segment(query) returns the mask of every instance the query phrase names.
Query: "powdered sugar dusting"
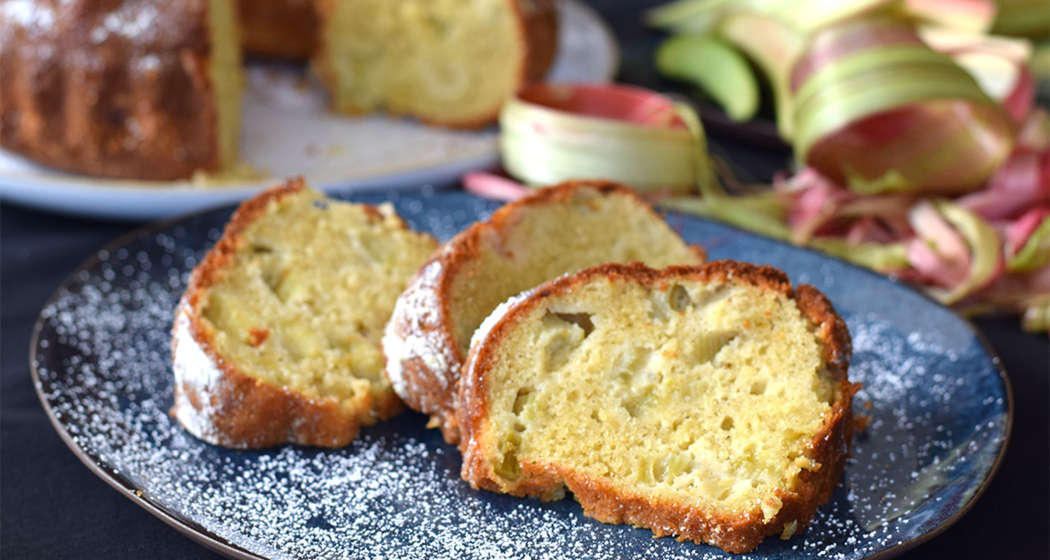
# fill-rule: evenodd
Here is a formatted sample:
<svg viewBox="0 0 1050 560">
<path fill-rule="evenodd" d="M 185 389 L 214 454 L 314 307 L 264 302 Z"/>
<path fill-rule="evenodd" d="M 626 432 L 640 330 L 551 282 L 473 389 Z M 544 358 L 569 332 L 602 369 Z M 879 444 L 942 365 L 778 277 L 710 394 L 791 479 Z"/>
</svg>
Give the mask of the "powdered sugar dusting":
<svg viewBox="0 0 1050 560">
<path fill-rule="evenodd" d="M 530 289 L 511 297 L 497 306 L 493 311 L 481 324 L 472 336 L 470 346 L 474 347 L 486 338 L 491 331 L 508 312 L 516 305 L 531 296 L 535 291 L 535 289 Z"/>
<path fill-rule="evenodd" d="M 135 38 L 147 32 L 155 26 L 159 13 L 156 7 L 150 5 L 134 6 L 122 5 L 121 7 L 103 18 L 103 25 L 106 31 L 129 38 Z"/>
<path fill-rule="evenodd" d="M 172 367 L 176 386 L 197 392 L 193 401 L 199 403 L 199 409 L 184 401 L 172 410 L 177 419 L 187 431 L 206 441 L 217 442 L 219 433 L 214 421 L 216 414 L 211 397 L 215 392 L 223 375 L 219 367 L 194 338 L 191 331 L 188 305 L 182 304 L 177 312 L 173 332 L 173 352 Z"/>
<path fill-rule="evenodd" d="M 460 366 L 444 335 L 441 304 L 437 291 L 443 278 L 444 262 L 438 257 L 425 265 L 419 272 L 396 302 L 392 317 L 385 330 L 382 344 L 385 360 L 386 373 L 396 393 L 406 399 L 413 395 L 420 399 L 419 405 L 426 411 L 437 404 L 426 402 L 427 393 L 418 388 L 418 377 L 407 378 L 404 374 L 404 363 L 416 359 L 423 361 L 426 371 L 416 370 L 418 375 L 426 375 L 446 388 L 449 381 L 445 373 Z"/>
<path fill-rule="evenodd" d="M 708 546 L 651 538 L 650 531 L 602 524 L 584 517 L 572 499 L 548 503 L 474 491 L 459 478 L 460 457 L 420 415 L 408 413 L 368 429 L 347 449 L 323 450 L 286 446 L 259 452 L 232 451 L 206 445 L 183 430 L 167 413 L 173 399 L 169 350 L 172 315 L 190 271 L 219 232 L 227 213 L 218 211 L 137 238 L 104 255 L 86 271 L 76 274 L 43 311 L 39 342 L 34 351 L 40 391 L 74 444 L 148 501 L 237 547 L 270 558 L 412 558 L 483 559 L 645 558 L 692 559 L 740 558 Z M 959 510 L 981 485 L 1002 444 L 1006 419 L 1003 389 L 991 359 L 961 321 L 945 318 L 935 325 L 922 322 L 942 311 L 910 291 L 883 281 L 872 287 L 866 274 L 834 262 L 817 287 L 826 290 L 853 333 L 854 358 L 849 375 L 866 386 L 857 398 L 857 412 L 873 417 L 869 430 L 857 437 L 844 480 L 807 532 L 788 541 L 768 538 L 751 558 L 864 558 L 930 532 Z M 397 210 L 410 223 L 445 239 L 495 206 L 464 195 L 451 194 L 432 197 L 394 196 Z M 683 233 L 691 243 L 720 237 L 713 259 L 739 253 L 792 270 L 816 256 L 686 218 Z M 869 311 L 873 304 L 895 298 L 910 311 L 899 318 Z M 851 295 L 864 285 L 866 297 Z"/>
</svg>

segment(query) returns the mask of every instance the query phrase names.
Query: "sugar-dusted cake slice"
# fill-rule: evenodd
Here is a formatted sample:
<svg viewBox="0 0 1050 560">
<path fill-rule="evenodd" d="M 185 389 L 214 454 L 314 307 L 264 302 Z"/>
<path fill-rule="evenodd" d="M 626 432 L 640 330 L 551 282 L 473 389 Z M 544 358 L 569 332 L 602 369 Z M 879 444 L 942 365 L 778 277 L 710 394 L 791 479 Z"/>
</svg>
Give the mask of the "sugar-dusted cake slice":
<svg viewBox="0 0 1050 560">
<path fill-rule="evenodd" d="M 400 298 L 383 340 L 386 371 L 400 397 L 412 408 L 431 416 L 433 426 L 440 426 L 446 440 L 453 444 L 460 438 L 454 411 L 460 371 L 475 329 L 505 299 L 553 278 L 603 263 L 641 261 L 653 267 L 703 263 L 704 254 L 701 248 L 687 245 L 652 208 L 628 188 L 607 181 L 569 182 L 542 190 L 497 210 L 487 222 L 477 223 L 454 237 L 423 267 Z"/>
<path fill-rule="evenodd" d="M 355 438 L 360 426 L 372 424 L 397 412 L 401 406 L 381 368 L 380 337 L 398 296 L 416 270 L 436 248 L 436 241 L 427 235 L 410 231 L 387 204 L 377 207 L 334 201 L 306 187 L 301 180 L 291 180 L 240 205 L 219 241 L 195 269 L 177 310 L 173 330 L 174 416 L 192 434 L 210 443 L 235 448 L 258 448 L 287 442 L 317 446 L 343 446 Z"/>
<path fill-rule="evenodd" d="M 650 528 L 658 536 L 671 535 L 741 553 L 753 549 L 766 535 L 779 534 L 785 538 L 806 528 L 819 505 L 827 501 L 841 477 L 852 437 L 851 397 L 858 387 L 846 379 L 851 346 L 848 331 L 825 297 L 809 285 L 794 290 L 785 276 L 775 269 L 720 260 L 701 267 L 672 267 L 659 272 L 637 264 L 600 266 L 544 284 L 501 305 L 475 334 L 461 383 L 458 410 L 464 456 L 463 477 L 475 487 L 515 495 L 554 499 L 571 490 L 588 515 L 602 521 Z"/>
</svg>

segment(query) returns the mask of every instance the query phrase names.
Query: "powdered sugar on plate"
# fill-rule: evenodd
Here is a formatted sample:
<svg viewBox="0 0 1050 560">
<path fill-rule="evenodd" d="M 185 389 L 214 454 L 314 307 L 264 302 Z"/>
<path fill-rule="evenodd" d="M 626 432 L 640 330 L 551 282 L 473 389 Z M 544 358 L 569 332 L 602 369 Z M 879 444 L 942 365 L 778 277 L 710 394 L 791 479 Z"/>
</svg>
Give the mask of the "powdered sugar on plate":
<svg viewBox="0 0 1050 560">
<path fill-rule="evenodd" d="M 391 321 L 386 326 L 382 343 L 386 371 L 396 393 L 406 399 L 410 393 L 423 394 L 416 389 L 419 380 L 414 377 L 406 379 L 404 364 L 411 360 L 420 360 L 425 368 L 420 370 L 417 375 L 426 375 L 446 387 L 449 381 L 445 375 L 458 361 L 449 348 L 443 332 L 439 329 L 441 320 L 440 303 L 437 291 L 443 278 L 444 262 L 435 258 L 422 267 L 396 302 Z M 425 410 L 431 407 L 431 402 L 419 402 L 420 406 Z"/>
<path fill-rule="evenodd" d="M 509 559 L 620 558 L 710 559 L 735 557 L 712 547 L 652 538 L 650 531 L 602 524 L 586 518 L 572 498 L 550 503 L 474 491 L 459 478 L 460 454 L 425 426 L 426 418 L 411 412 L 366 430 L 347 449 L 325 450 L 286 446 L 263 451 L 237 452 L 204 444 L 183 431 L 167 413 L 172 403 L 170 332 L 173 313 L 190 270 L 218 236 L 229 211 L 217 211 L 140 233 L 120 242 L 70 278 L 42 312 L 34 355 L 38 386 L 51 411 L 75 447 L 122 486 L 142 492 L 139 498 L 186 524 L 184 528 L 265 558 Z M 850 326 L 855 350 L 849 377 L 865 385 L 856 398 L 857 413 L 871 416 L 870 427 L 855 438 L 851 463 L 831 502 L 820 509 L 809 531 L 786 541 L 769 537 L 752 555 L 758 558 L 864 558 L 928 535 L 963 511 L 986 482 L 1003 447 L 1009 420 L 1007 391 L 994 360 L 964 321 L 914 292 L 849 265 L 706 222 L 676 216 L 688 241 L 707 243 L 713 258 L 736 257 L 785 268 L 796 281 L 804 275 L 828 295 Z M 496 206 L 465 194 L 358 196 L 370 204 L 389 198 L 408 223 L 446 239 L 474 220 L 484 218 Z"/>
</svg>

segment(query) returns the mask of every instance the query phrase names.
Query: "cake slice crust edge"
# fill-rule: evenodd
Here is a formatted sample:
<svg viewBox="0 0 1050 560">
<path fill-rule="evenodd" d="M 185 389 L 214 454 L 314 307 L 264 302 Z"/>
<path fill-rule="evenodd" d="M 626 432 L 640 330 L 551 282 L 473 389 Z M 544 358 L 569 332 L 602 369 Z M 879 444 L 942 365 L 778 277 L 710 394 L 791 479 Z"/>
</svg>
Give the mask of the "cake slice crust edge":
<svg viewBox="0 0 1050 560">
<path fill-rule="evenodd" d="M 679 540 L 709 543 L 736 554 L 750 551 L 768 535 L 780 533 L 784 538 L 805 530 L 817 508 L 828 500 L 842 477 L 853 432 L 852 395 L 861 387 L 846 378 L 851 349 L 849 331 L 824 295 L 806 284 L 793 290 L 784 273 L 772 268 L 720 260 L 700 267 L 672 267 L 658 272 L 635 262 L 628 265 L 602 265 L 545 284 L 510 301 L 495 312 L 476 335 L 464 371 L 458 410 L 463 439 L 459 445 L 465 456 L 461 474 L 473 487 L 512 495 L 559 499 L 567 487 L 581 504 L 586 515 L 607 523 L 624 523 L 651 529 L 655 536 L 674 536 Z M 651 283 L 685 277 L 707 281 L 740 281 L 758 287 L 775 290 L 794 300 L 803 317 L 814 326 L 823 342 L 823 360 L 835 383 L 836 400 L 809 442 L 806 456 L 822 466 L 814 471 L 803 469 L 798 475 L 798 483 L 792 491 L 776 490 L 779 509 L 770 519 L 764 519 L 763 511 L 757 507 L 743 515 L 725 516 L 658 496 L 647 496 L 602 477 L 592 477 L 563 465 L 520 462 L 521 477 L 514 481 L 504 480 L 496 471 L 490 457 L 485 454 L 488 405 L 483 395 L 488 394 L 486 371 L 493 366 L 493 341 L 497 341 L 532 309 L 542 305 L 547 298 L 567 292 L 593 278 L 614 276 L 633 278 Z"/>
<path fill-rule="evenodd" d="M 567 181 L 541 189 L 518 201 L 505 205 L 494 212 L 488 221 L 475 223 L 451 239 L 423 265 L 398 301 L 383 338 L 383 349 L 385 369 L 397 392 L 409 407 L 430 416 L 428 427 L 440 428 L 447 443 L 456 445 L 460 440 L 460 430 L 456 410 L 460 373 L 467 356 L 456 339 L 454 317 L 451 305 L 454 281 L 469 261 L 480 258 L 484 237 L 505 235 L 514 225 L 522 212 L 570 201 L 578 189 L 593 189 L 603 196 L 621 195 L 638 204 L 655 220 L 664 221 L 634 190 L 614 182 L 598 180 Z M 698 264 L 706 261 L 706 252 L 699 245 L 688 245 L 682 240 Z"/>
<path fill-rule="evenodd" d="M 220 354 L 209 339 L 202 321 L 202 309 L 209 287 L 220 280 L 224 269 L 230 266 L 244 238 L 242 234 L 248 226 L 265 213 L 270 202 L 294 195 L 307 188 L 302 178 L 294 178 L 243 203 L 232 216 L 221 238 L 194 270 L 186 290 L 177 307 L 172 332 L 173 371 L 175 376 L 175 399 L 171 413 L 187 431 L 206 442 L 230 448 L 248 449 L 268 447 L 285 443 L 324 447 L 342 447 L 355 439 L 361 426 L 394 416 L 404 407 L 392 389 L 378 395 L 370 393 L 363 395 L 359 407 L 351 411 L 334 397 L 312 397 L 288 387 L 283 387 L 247 374 Z M 381 217 L 380 210 L 366 205 L 359 205 L 370 215 Z"/>
</svg>

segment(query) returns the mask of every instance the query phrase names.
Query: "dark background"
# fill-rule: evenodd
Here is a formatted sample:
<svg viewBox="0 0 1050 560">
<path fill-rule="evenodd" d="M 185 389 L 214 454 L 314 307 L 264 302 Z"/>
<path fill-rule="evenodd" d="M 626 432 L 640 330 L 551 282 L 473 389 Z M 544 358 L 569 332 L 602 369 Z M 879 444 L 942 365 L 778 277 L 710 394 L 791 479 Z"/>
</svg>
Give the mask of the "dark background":
<svg viewBox="0 0 1050 560">
<path fill-rule="evenodd" d="M 219 557 L 161 522 L 91 473 L 61 441 L 47 419 L 32 386 L 28 362 L 31 328 L 41 307 L 66 276 L 103 245 L 138 224 L 112 223 L 59 217 L 0 203 L 0 507 L 0 558 L 194 559 Z M 998 473 L 970 512 L 944 533 L 901 558 L 1004 558 L 1031 559 L 1050 558 L 1050 347 L 1047 336 L 1022 333 L 1015 317 L 974 321 L 1001 357 L 1012 383 L 1015 408 L 1013 429 L 1006 455 Z M 731 160 L 745 179 L 768 180 L 774 170 L 787 166 L 786 152 L 769 146 L 757 148 L 713 131 L 716 152 Z M 649 39 L 638 16 L 643 7 L 660 2 L 589 0 L 612 25 L 628 56 Z M 629 67 L 624 77 L 634 80 Z"/>
</svg>

